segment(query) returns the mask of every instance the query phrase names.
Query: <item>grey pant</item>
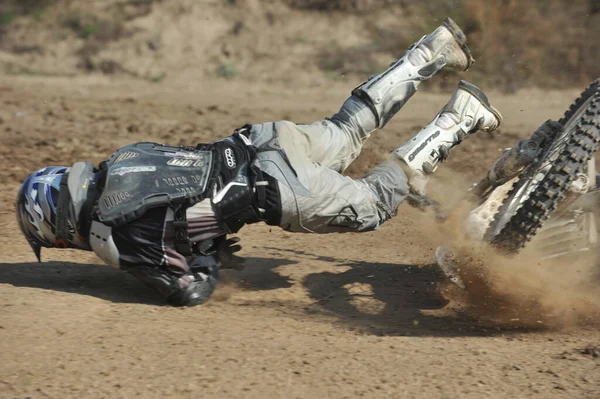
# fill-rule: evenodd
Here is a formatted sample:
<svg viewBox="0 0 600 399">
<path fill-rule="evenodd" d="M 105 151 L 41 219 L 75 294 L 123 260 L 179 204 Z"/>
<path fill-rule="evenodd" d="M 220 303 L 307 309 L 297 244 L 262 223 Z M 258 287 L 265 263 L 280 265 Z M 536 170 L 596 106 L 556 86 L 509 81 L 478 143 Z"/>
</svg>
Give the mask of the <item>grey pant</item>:
<svg viewBox="0 0 600 399">
<path fill-rule="evenodd" d="M 281 227 L 287 231 L 319 233 L 368 231 L 376 229 L 393 214 L 409 192 L 406 175 L 397 162 L 391 159 L 382 163 L 361 179 L 353 179 L 340 174 L 359 156 L 365 142 L 378 125 L 375 116 L 362 100 L 352 95 L 344 104 L 339 112 L 332 117 L 309 125 L 297 124 L 287 121 L 266 123 L 252 126 L 250 138 L 257 147 L 283 150 L 296 174 L 290 170 L 278 151 L 266 151 L 259 153 L 258 160 L 261 169 L 278 179 L 281 194 L 282 210 Z"/>
</svg>

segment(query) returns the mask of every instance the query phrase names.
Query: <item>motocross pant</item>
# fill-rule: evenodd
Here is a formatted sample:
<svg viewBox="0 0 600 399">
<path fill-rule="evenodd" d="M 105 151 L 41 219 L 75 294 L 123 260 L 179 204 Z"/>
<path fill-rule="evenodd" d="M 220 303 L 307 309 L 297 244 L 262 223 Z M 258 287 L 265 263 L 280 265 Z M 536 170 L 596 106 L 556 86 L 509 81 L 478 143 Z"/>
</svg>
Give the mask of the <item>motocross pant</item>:
<svg viewBox="0 0 600 399">
<path fill-rule="evenodd" d="M 272 122 L 251 126 L 250 137 L 253 144 L 263 148 L 267 146 L 280 149 L 284 154 L 285 161 L 274 152 L 260 152 L 258 158 L 260 168 L 278 180 L 282 210 L 281 226 L 285 231 L 313 233 L 358 232 L 375 230 L 384 222 L 396 214 L 396 210 L 409 193 L 408 179 L 398 161 L 390 158 L 379 165 L 362 178 L 354 179 L 341 174 L 359 156 L 366 141 L 378 125 L 375 115 L 365 102 L 353 94 L 345 102 L 338 113 L 329 118 L 309 124 L 296 124 L 288 121 Z"/>
</svg>

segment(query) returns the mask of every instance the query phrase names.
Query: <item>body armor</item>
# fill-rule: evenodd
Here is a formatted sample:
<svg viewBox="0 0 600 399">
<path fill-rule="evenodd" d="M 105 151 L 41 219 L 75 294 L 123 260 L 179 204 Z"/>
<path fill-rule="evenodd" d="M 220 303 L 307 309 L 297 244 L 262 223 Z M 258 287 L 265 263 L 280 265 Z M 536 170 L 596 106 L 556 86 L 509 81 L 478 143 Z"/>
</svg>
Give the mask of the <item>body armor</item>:
<svg viewBox="0 0 600 399">
<path fill-rule="evenodd" d="M 241 128 L 232 136 L 207 144 L 200 144 L 194 147 L 177 147 L 148 142 L 132 144 L 118 150 L 95 171 L 90 163 L 81 163 L 81 173 L 73 173 L 68 180 L 72 182 L 78 181 L 89 174 L 95 188 L 93 197 L 85 190 L 74 190 L 75 185 L 64 185 L 61 189 L 64 204 L 85 202 L 89 205 L 77 207 L 83 211 L 77 218 L 85 222 L 88 233 L 93 220 L 110 227 L 117 227 L 139 218 L 152 208 L 166 206 L 174 210 L 175 249 L 184 256 L 197 255 L 210 249 L 189 241 L 187 230 L 186 209 L 204 199 L 210 198 L 213 210 L 218 221 L 228 234 L 236 233 L 243 225 L 264 220 L 265 187 L 261 182 L 268 178 L 253 164 L 256 156 L 256 149 L 243 133 L 245 128 Z"/>
<path fill-rule="evenodd" d="M 104 175 L 103 189 L 98 201 L 96 213 L 97 219 L 104 224 L 111 226 L 117 226 L 133 220 L 142 215 L 150 208 L 164 205 L 191 204 L 205 198 L 210 177 L 213 171 L 213 152 L 208 150 L 194 150 L 151 143 L 137 143 L 120 149 L 101 165 Z"/>
</svg>

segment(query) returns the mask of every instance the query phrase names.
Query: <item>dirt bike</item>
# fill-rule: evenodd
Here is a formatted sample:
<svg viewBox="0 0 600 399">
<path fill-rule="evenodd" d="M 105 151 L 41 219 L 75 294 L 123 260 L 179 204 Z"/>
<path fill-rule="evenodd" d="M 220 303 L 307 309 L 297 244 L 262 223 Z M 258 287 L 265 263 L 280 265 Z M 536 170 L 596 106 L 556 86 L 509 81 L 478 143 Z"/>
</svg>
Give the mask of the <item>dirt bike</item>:
<svg viewBox="0 0 600 399">
<path fill-rule="evenodd" d="M 534 246 L 543 260 L 594 252 L 597 246 L 596 217 L 600 202 L 600 175 L 596 174 L 595 153 L 600 144 L 600 78 L 586 88 L 558 121 L 547 120 L 527 139 L 506 150 L 495 162 L 485 177 L 468 190 L 467 197 L 474 205 L 464 222 L 465 234 L 471 239 L 487 242 L 503 255 L 517 254 L 524 248 Z M 450 249 L 438 247 L 435 254 L 437 263 L 445 274 L 455 283 L 464 288 Z"/>
</svg>

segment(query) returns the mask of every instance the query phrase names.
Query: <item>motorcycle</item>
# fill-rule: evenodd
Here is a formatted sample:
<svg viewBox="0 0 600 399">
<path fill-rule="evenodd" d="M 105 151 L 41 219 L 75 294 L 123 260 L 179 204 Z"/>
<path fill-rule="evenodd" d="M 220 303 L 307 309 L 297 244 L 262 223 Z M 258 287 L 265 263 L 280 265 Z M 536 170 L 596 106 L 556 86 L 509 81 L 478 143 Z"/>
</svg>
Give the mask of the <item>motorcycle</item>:
<svg viewBox="0 0 600 399">
<path fill-rule="evenodd" d="M 598 244 L 596 224 L 600 201 L 600 175 L 596 173 L 595 153 L 600 144 L 600 78 L 586 88 L 558 121 L 548 120 L 535 130 L 529 139 L 521 140 L 513 147 L 505 150 L 481 180 L 470 188 L 463 199 L 473 204 L 463 224 L 465 234 L 469 239 L 487 243 L 503 256 L 518 255 L 525 247 L 535 249 L 541 261 L 554 260 L 575 255 L 593 254 Z M 460 266 L 456 263 L 451 249 L 443 246 L 435 250 L 436 262 L 449 279 L 460 287 L 465 288 L 465 283 L 460 274 Z M 422 198 L 417 201 L 427 205 L 437 205 L 432 201 Z M 446 219 L 448 215 L 440 217 Z"/>
</svg>

